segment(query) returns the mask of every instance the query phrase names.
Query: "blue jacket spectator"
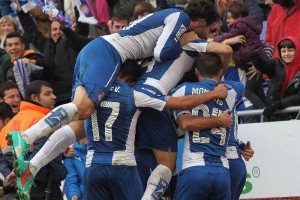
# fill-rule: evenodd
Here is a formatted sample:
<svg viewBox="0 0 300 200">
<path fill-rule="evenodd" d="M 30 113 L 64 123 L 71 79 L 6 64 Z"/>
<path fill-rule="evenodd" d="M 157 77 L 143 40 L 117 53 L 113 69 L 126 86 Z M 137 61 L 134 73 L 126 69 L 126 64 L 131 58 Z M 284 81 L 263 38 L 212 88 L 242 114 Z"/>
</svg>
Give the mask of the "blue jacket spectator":
<svg viewBox="0 0 300 200">
<path fill-rule="evenodd" d="M 67 199 L 73 199 L 71 198 L 77 195 L 78 199 L 83 199 L 84 183 L 84 177 L 85 165 L 87 150 L 87 145 L 76 142 L 73 145 L 75 152 L 73 157 L 68 158 L 64 159 L 64 163 L 66 168 L 68 172 L 65 181 L 66 189 L 66 193 Z"/>
</svg>

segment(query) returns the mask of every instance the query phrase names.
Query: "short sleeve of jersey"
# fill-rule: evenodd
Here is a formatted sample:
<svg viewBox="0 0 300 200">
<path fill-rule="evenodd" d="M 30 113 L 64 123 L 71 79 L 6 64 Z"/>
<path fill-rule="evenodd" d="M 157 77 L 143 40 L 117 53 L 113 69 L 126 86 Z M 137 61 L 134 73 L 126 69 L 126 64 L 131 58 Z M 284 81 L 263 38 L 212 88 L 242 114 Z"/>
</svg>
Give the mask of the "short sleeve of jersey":
<svg viewBox="0 0 300 200">
<path fill-rule="evenodd" d="M 230 109 L 231 109 L 239 103 L 242 99 L 244 92 L 244 87 L 242 83 L 233 81 L 223 81 L 225 82 L 221 82 L 226 86 L 228 91 L 228 95 L 226 99 L 227 102 Z"/>
<path fill-rule="evenodd" d="M 174 9 L 168 9 L 170 13 L 165 19 L 164 24 L 165 22 L 165 25 L 163 29 L 163 31 L 158 39 L 158 40 L 154 49 L 154 56 L 157 61 L 164 61 L 170 59 L 174 59 L 178 57 L 182 51 L 181 45 L 180 44 L 179 39 L 187 30 L 189 28 L 190 20 L 189 16 L 184 12 L 182 11 L 174 12 Z"/>
<path fill-rule="evenodd" d="M 208 43 L 207 40 L 203 40 L 199 39 L 200 40 L 196 40 L 188 43 L 182 47 L 185 52 L 190 56 L 193 57 L 195 57 L 199 54 L 197 53 L 206 52 Z"/>
<path fill-rule="evenodd" d="M 174 97 L 180 97 L 185 96 L 186 85 L 184 84 L 182 84 L 174 88 L 171 92 L 171 96 Z M 174 110 L 173 113 L 175 120 L 181 115 L 184 114 L 190 113 L 190 111 L 186 110 Z"/>
<path fill-rule="evenodd" d="M 241 82 L 233 81 L 223 81 L 225 82 L 220 82 L 224 84 L 225 84 L 226 87 L 229 88 L 227 87 L 234 89 L 236 91 L 237 95 L 237 99 L 241 98 L 243 96 L 245 88 L 243 84 Z"/>
</svg>

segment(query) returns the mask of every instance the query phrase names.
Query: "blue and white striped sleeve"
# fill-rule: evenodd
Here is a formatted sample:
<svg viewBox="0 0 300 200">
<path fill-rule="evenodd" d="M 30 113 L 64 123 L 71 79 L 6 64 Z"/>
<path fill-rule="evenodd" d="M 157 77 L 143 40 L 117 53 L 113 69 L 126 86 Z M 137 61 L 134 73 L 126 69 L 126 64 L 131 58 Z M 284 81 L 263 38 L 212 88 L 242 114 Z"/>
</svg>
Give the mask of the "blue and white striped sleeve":
<svg viewBox="0 0 300 200">
<path fill-rule="evenodd" d="M 179 39 L 182 35 L 182 34 L 186 32 L 189 26 L 190 21 L 189 17 L 186 13 L 178 11 L 179 12 L 176 12 L 172 13 L 165 18 L 165 25 L 162 33 L 158 40 L 154 49 L 154 56 L 156 60 L 160 62 L 166 60 L 178 58 L 182 50 Z"/>
</svg>

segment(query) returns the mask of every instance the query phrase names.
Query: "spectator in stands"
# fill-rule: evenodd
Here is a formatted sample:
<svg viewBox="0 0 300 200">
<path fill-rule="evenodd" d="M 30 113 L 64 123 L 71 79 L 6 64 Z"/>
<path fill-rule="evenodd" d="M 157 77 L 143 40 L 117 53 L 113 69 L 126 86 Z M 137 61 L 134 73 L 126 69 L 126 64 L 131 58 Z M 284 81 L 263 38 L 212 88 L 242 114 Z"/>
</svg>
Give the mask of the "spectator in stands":
<svg viewBox="0 0 300 200">
<path fill-rule="evenodd" d="M 262 30 L 262 26 L 257 20 L 255 16 L 248 16 L 249 9 L 245 3 L 234 2 L 228 6 L 227 13 L 227 19 L 228 27 L 230 28 L 228 33 L 224 33 L 214 39 L 213 41 L 222 42 L 226 39 L 241 35 L 245 36 L 245 39 L 243 43 L 236 44 L 232 46 L 234 50 L 233 55 L 233 59 L 236 66 L 247 72 L 252 65 L 248 61 L 248 57 L 249 53 L 255 50 L 260 51 L 260 53 L 263 53 L 263 46 L 260 40 L 260 35 Z M 266 103 L 261 82 L 262 77 L 261 75 L 258 77 L 248 77 L 246 82 L 245 91 L 245 97 L 249 99 L 253 105 L 255 109 L 263 109 Z M 259 81 L 260 85 L 258 83 Z"/>
<path fill-rule="evenodd" d="M 8 15 L 7 15 L 0 18 L 0 39 L 1 45 L 0 43 L 0 48 L 4 48 L 4 43 L 6 35 L 11 32 L 15 32 L 18 31 L 18 21 L 14 18 Z"/>
<path fill-rule="evenodd" d="M 21 99 L 20 98 L 20 94 L 18 86 L 14 83 L 9 82 L 5 82 L 0 85 L 0 102 L 5 102 L 10 105 L 10 106 L 12 109 L 14 114 L 18 113 L 20 108 L 20 103 Z"/>
<path fill-rule="evenodd" d="M 112 33 L 114 33 L 120 30 L 124 27 L 128 25 L 130 20 L 128 18 L 123 11 L 123 10 L 120 9 L 120 10 L 115 14 L 114 15 L 108 23 L 109 32 Z"/>
<path fill-rule="evenodd" d="M 220 15 L 222 19 L 223 24 L 222 25 L 222 30 L 223 32 L 227 32 L 228 31 L 227 20 L 226 9 L 227 11 L 228 6 L 234 2 L 238 2 L 240 3 L 244 2 L 247 6 L 249 10 L 249 16 L 255 16 L 259 22 L 260 23 L 262 24 L 264 17 L 264 15 L 261 8 L 258 6 L 254 0 L 218 0 L 217 3 L 217 7 Z"/>
<path fill-rule="evenodd" d="M 47 38 L 38 30 L 30 15 L 26 13 L 24 13 L 18 5 L 18 15 L 21 23 L 24 28 L 25 34 L 31 41 L 35 46 L 46 58 L 54 63 L 55 67 L 52 73 L 52 80 L 48 81 L 50 82 L 57 97 L 56 105 L 64 104 L 65 103 L 70 102 L 72 88 L 72 84 L 74 68 L 77 56 L 80 51 L 84 45 L 79 42 L 67 39 L 64 34 L 69 35 L 73 33 L 72 29 L 62 27 L 60 22 L 54 19 L 51 24 L 51 37 Z M 84 30 L 89 25 L 82 26 L 77 23 L 77 27 L 83 27 Z"/>
<path fill-rule="evenodd" d="M 297 22 L 300 18 L 300 0 L 273 0 L 274 4 L 269 15 L 267 22 L 267 27 L 266 34 L 265 43 L 270 44 L 275 47 L 273 57 L 275 58 L 279 57 L 279 51 L 277 51 L 277 45 L 279 41 L 283 38 L 289 36 L 293 36 L 297 38 L 300 38 L 300 23 Z"/>
<path fill-rule="evenodd" d="M 268 92 L 267 96 L 268 104 L 263 113 L 265 117 L 272 120 L 281 119 L 285 119 L 288 117 L 282 116 L 278 118 L 272 117 L 272 115 L 275 111 L 291 106 L 295 106 L 300 105 L 300 85 L 299 87 L 300 79 L 300 67 L 299 38 L 289 36 L 284 38 L 278 43 L 277 47 L 278 51 L 277 53 L 279 56 L 272 59 L 266 56 L 261 55 L 256 51 L 251 54 L 250 58 L 256 68 L 264 73 L 270 77 L 270 83 Z"/>
<path fill-rule="evenodd" d="M 1 0 L 0 3 L 0 17 L 3 16 L 9 15 L 13 13 L 13 11 L 11 7 L 11 1 L 9 0 Z"/>
<path fill-rule="evenodd" d="M 10 56 L 11 60 L 5 64 L 3 69 L 4 75 L 4 80 L 9 81 L 16 82 L 18 86 L 22 96 L 24 97 L 25 91 L 27 86 L 31 81 L 39 79 L 44 80 L 51 80 L 51 76 L 54 65 L 49 60 L 33 50 L 26 50 L 24 40 L 20 33 L 16 32 L 10 32 L 6 37 L 5 44 L 5 48 L 7 52 Z"/>
<path fill-rule="evenodd" d="M 10 61 L 10 57 L 9 55 L 4 49 L 0 48 L 0 83 L 3 83 L 4 81 L 4 74 L 3 69 L 4 65 Z"/>
<path fill-rule="evenodd" d="M 263 46 L 260 40 L 260 34 L 262 30 L 262 26 L 261 25 L 254 16 L 248 16 L 248 12 L 249 10 L 246 4 L 237 2 L 234 2 L 228 6 L 227 13 L 227 22 L 230 28 L 229 33 L 223 33 L 219 36 L 215 37 L 214 41 L 221 42 L 228 44 L 232 46 L 234 51 L 233 56 L 233 61 L 235 62 L 230 65 L 238 68 L 229 68 L 225 73 L 225 80 L 233 80 L 243 82 L 246 88 L 245 91 L 243 109 L 264 109 L 266 102 L 265 97 L 262 86 L 262 75 L 260 74 L 254 77 L 250 76 L 247 77 L 246 74 L 249 70 L 252 65 L 249 63 L 248 65 L 248 57 L 249 53 L 255 50 L 259 50 L 262 54 L 263 50 Z M 260 118 L 255 116 L 256 117 L 244 117 L 244 123 L 259 122 Z M 217 31 L 219 30 L 218 25 L 215 29 L 215 35 L 217 35 Z M 238 69 L 238 73 L 234 76 L 233 72 Z M 233 79 L 233 77 L 238 77 L 238 78 Z M 246 101 L 250 100 L 250 102 Z"/>
<path fill-rule="evenodd" d="M 133 19 L 134 20 L 139 19 L 146 15 L 150 13 L 153 13 L 155 9 L 152 4 L 151 4 L 147 2 L 139 2 L 141 3 L 137 3 L 134 8 Z"/>
<path fill-rule="evenodd" d="M 84 191 L 84 180 L 85 164 L 87 151 L 86 138 L 85 138 L 75 143 L 74 142 L 73 147 L 75 151 L 74 156 L 70 157 L 64 159 L 64 164 L 67 170 L 67 175 L 65 181 L 65 186 L 67 199 L 79 199 L 77 200 L 83 199 Z"/>
<path fill-rule="evenodd" d="M 0 180 L 2 183 L 0 189 L 0 199 L 6 200 L 14 200 L 15 198 L 15 190 L 13 186 L 11 186 L 7 185 L 7 183 L 2 173 L 0 173 Z M 13 112 L 11 108 L 8 104 L 4 102 L 0 102 L 0 131 L 13 117 Z M 0 158 L 2 155 L 2 151 L 0 154 Z M 0 161 L 0 169 L 1 167 L 1 159 Z"/>
<path fill-rule="evenodd" d="M 0 171 L 7 179 L 8 183 L 13 184 L 15 181 L 15 175 L 12 171 L 12 153 L 10 148 L 7 144 L 6 137 L 10 131 L 19 131 L 24 130 L 31 126 L 48 113 L 54 107 L 56 98 L 50 85 L 44 81 L 37 80 L 30 83 L 27 88 L 25 95 L 25 101 L 21 101 L 21 108 L 19 113 L 1 130 L 0 137 L 0 142 L 1 150 L 3 154 Z M 38 173 L 34 180 L 36 185 L 30 191 L 31 198 L 39 200 L 45 199 L 46 195 L 51 195 L 49 199 L 56 200 L 63 200 L 60 188 L 61 181 L 65 178 L 66 170 L 63 164 L 60 156 L 52 161 Z M 31 159 L 39 150 L 49 138 L 45 137 L 36 141 L 29 152 L 26 155 L 27 159 Z M 47 185 L 51 185 L 50 192 L 49 194 L 44 190 L 49 189 Z M 19 198 L 24 199 L 21 195 L 26 195 L 19 191 Z M 20 180 L 17 178 L 17 184 L 20 184 Z M 19 167 L 14 165 L 15 168 Z"/>
<path fill-rule="evenodd" d="M 107 4 L 108 4 L 109 11 L 111 18 L 120 10 L 118 9 L 122 9 L 124 13 L 128 14 L 127 18 L 129 18 L 133 15 L 134 7 L 137 3 L 141 1 L 142 0 L 125 0 L 127 1 L 121 0 L 107 0 Z"/>
<path fill-rule="evenodd" d="M 0 132 L 1 130 L 10 120 L 13 116 L 14 115 L 12 109 L 9 104 L 8 104 L 5 102 L 0 102 Z"/>
<path fill-rule="evenodd" d="M 64 10 L 66 15 L 68 15 L 73 22 L 76 22 L 75 11 L 75 7 L 76 5 L 74 0 L 64 0 Z"/>
</svg>

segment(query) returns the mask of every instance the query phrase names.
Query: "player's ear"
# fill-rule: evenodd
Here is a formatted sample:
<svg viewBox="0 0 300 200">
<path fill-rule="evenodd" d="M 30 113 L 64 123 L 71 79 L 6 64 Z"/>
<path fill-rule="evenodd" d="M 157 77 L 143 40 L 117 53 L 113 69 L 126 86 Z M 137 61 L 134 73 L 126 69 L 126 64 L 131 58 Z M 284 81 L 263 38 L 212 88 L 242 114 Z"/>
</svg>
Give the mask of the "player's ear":
<svg viewBox="0 0 300 200">
<path fill-rule="evenodd" d="M 200 74 L 199 73 L 198 69 L 196 67 L 195 70 L 194 69 L 196 77 L 198 78 Z"/>
</svg>

